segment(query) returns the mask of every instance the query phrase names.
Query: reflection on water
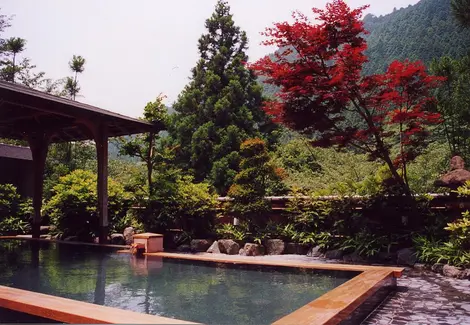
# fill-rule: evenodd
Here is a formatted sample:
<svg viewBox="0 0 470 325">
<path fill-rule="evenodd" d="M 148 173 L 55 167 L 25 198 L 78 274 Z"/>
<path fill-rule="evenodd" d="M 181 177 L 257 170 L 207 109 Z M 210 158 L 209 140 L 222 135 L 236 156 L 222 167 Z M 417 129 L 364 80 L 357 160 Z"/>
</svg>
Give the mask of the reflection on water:
<svg viewBox="0 0 470 325">
<path fill-rule="evenodd" d="M 355 273 L 326 273 L 318 274 L 308 270 L 293 272 L 251 267 L 238 267 L 195 262 L 164 259 L 157 257 L 138 257 L 126 254 L 118 254 L 111 250 L 102 248 L 49 243 L 39 243 L 16 241 L 0 241 L 0 284 L 14 287 L 123 309 L 210 324 L 268 324 L 288 314 L 353 277 Z"/>
</svg>

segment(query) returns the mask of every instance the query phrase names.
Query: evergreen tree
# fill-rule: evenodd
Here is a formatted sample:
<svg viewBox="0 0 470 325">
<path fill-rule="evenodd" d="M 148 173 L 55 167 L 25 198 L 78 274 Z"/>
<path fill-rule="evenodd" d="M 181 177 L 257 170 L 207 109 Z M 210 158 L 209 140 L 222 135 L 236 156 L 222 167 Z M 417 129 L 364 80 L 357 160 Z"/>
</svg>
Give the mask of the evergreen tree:
<svg viewBox="0 0 470 325">
<path fill-rule="evenodd" d="M 183 168 L 192 172 L 196 181 L 210 180 L 220 194 L 225 194 L 237 172 L 240 160 L 238 151 L 243 140 L 257 136 L 268 128 L 270 123 L 261 109 L 262 103 L 262 91 L 253 73 L 243 65 L 248 59 L 246 52 L 248 41 L 246 34 L 235 25 L 227 2 L 221 0 L 217 3 L 215 11 L 205 24 L 208 33 L 201 36 L 198 46 L 200 58 L 192 72 L 191 81 L 182 92 L 174 105 L 175 113 L 170 133 L 180 146 L 178 160 Z"/>
</svg>

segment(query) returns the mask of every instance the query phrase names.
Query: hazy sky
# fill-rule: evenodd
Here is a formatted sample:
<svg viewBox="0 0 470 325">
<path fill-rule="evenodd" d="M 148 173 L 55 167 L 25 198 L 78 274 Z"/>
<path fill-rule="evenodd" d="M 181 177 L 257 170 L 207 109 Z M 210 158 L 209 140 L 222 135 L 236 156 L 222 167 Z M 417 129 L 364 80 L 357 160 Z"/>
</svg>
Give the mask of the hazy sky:
<svg viewBox="0 0 470 325">
<path fill-rule="evenodd" d="M 5 36 L 15 36 L 27 39 L 27 49 L 25 53 L 40 70 L 45 71 L 48 77 L 59 78 L 69 75 L 68 62 L 73 54 L 81 55 L 87 59 L 85 71 L 79 78 L 82 96 L 76 100 L 134 117 L 140 116 L 146 103 L 155 99 L 160 92 L 168 95 L 167 104 L 171 104 L 188 81 L 190 70 L 198 59 L 197 40 L 204 31 L 204 22 L 212 13 L 216 0 L 83 0 L 79 1 L 65 0 L 2 0 L 0 5 L 3 14 L 15 14 L 12 26 L 6 31 Z M 327 0 L 229 0 L 236 24 L 246 31 L 250 40 L 249 61 L 258 59 L 273 50 L 259 44 L 264 39 L 259 33 L 274 22 L 289 20 L 293 9 L 308 13 L 312 7 L 323 7 Z M 350 6 L 355 7 L 372 2 L 369 12 L 378 15 L 390 13 L 394 9 L 417 3 L 419 0 L 348 0 Z"/>
</svg>

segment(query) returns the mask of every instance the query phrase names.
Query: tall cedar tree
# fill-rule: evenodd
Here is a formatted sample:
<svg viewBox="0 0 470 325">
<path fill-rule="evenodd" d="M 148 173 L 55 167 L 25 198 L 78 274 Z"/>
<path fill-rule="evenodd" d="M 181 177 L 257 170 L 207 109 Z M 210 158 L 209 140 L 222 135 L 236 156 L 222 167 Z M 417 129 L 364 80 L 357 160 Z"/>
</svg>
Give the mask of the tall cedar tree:
<svg viewBox="0 0 470 325">
<path fill-rule="evenodd" d="M 219 1 L 212 16 L 206 20 L 205 26 L 208 32 L 200 37 L 198 46 L 200 59 L 192 72 L 191 81 L 185 88 L 174 105 L 176 112 L 170 133 L 180 146 L 178 160 L 184 169 L 192 171 L 196 181 L 210 180 L 220 194 L 225 194 L 237 172 L 240 160 L 238 151 L 243 140 L 257 136 L 270 122 L 262 109 L 262 89 L 258 84 L 255 75 L 243 65 L 248 59 L 246 52 L 248 41 L 246 34 L 235 25 L 227 2 Z"/>
<path fill-rule="evenodd" d="M 336 0 L 326 5 L 326 10 L 313 8 L 316 22 L 312 23 L 306 16 L 298 12 L 293 14 L 295 23 L 277 23 L 263 34 L 269 38 L 264 44 L 278 46 L 284 50 L 277 54 L 274 60 L 267 56 L 250 66 L 259 74 L 267 77 L 266 82 L 282 88 L 275 100 L 266 102 L 265 109 L 276 120 L 297 131 L 313 136 L 313 144 L 326 147 L 335 146 L 348 146 L 369 154 L 372 159 L 381 159 L 389 168 L 393 182 L 405 195 L 411 195 L 406 175 L 406 164 L 415 158 L 425 146 L 428 125 L 439 123 L 441 115 L 426 111 L 428 103 L 434 99 L 429 94 L 430 90 L 438 85 L 442 78 L 428 75 L 423 64 L 416 62 L 393 62 L 383 75 L 362 76 L 362 69 L 368 58 L 363 54 L 367 47 L 363 36 L 366 32 L 361 21 L 362 12 L 367 6 L 351 10 L 343 0 Z M 392 145 L 398 147 L 398 153 L 394 158 L 391 152 Z M 284 58 L 294 52 L 293 60 Z"/>
</svg>

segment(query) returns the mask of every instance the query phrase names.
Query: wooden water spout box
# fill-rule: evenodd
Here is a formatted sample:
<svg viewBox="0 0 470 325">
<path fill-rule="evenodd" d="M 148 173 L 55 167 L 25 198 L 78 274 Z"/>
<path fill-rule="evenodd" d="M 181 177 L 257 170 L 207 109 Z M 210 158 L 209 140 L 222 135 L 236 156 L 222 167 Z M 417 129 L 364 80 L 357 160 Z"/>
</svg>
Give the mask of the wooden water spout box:
<svg viewBox="0 0 470 325">
<path fill-rule="evenodd" d="M 134 244 L 141 245 L 145 247 L 145 253 L 149 253 L 162 252 L 164 251 L 163 246 L 163 236 L 162 234 L 150 233 L 140 233 L 142 234 L 137 234 L 133 236 L 133 238 Z"/>
</svg>

